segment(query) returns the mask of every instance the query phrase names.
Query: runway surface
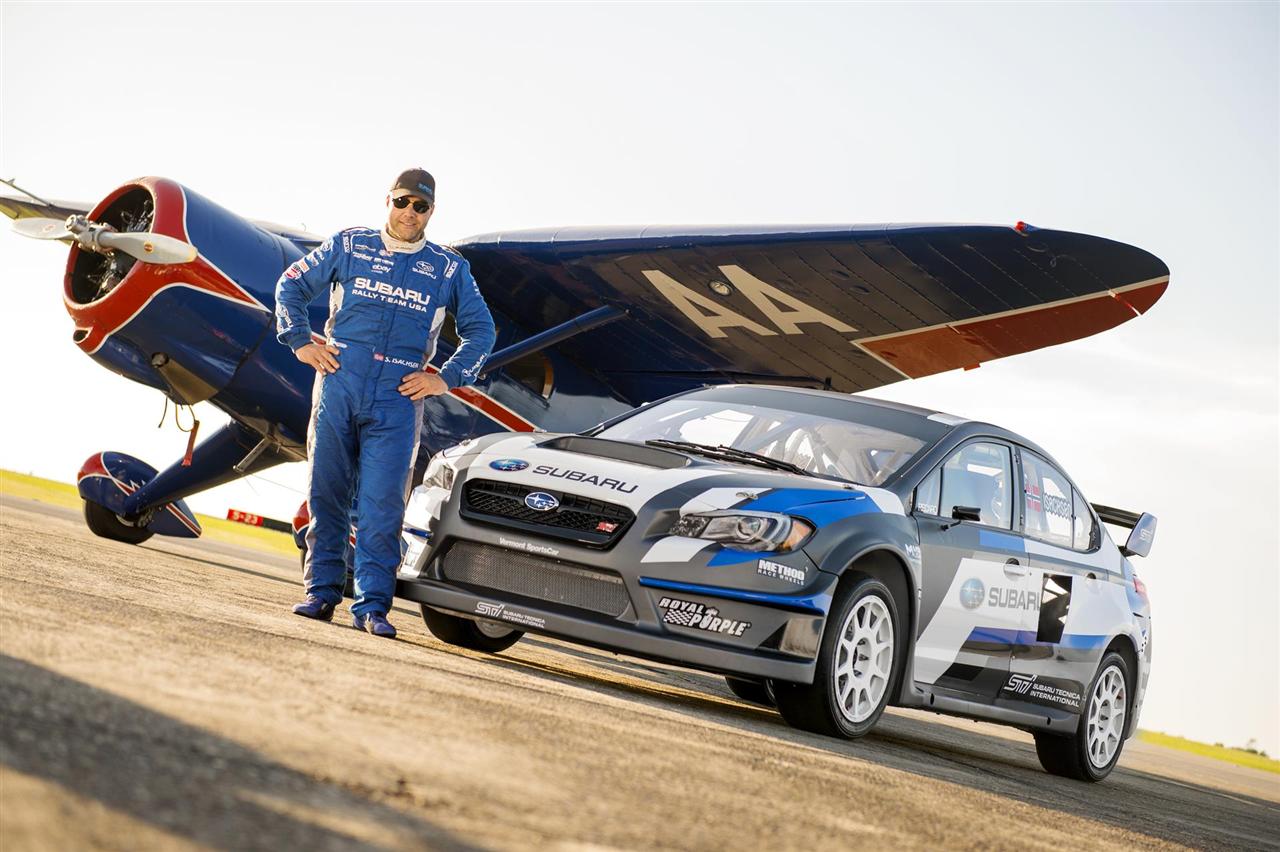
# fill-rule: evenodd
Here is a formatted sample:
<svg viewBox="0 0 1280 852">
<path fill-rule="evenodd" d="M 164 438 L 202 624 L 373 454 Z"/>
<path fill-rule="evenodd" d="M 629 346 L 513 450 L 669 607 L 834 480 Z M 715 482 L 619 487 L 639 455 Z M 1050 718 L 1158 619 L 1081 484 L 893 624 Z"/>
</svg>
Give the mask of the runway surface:
<svg viewBox="0 0 1280 852">
<path fill-rule="evenodd" d="M 869 738 L 847 743 L 791 730 L 774 712 L 732 698 L 720 678 L 529 637 L 498 657 L 463 651 L 430 638 L 415 609 L 402 603 L 391 614 L 402 638 L 384 641 L 348 628 L 345 606 L 333 624 L 312 623 L 288 613 L 299 594 L 297 560 L 228 545 L 157 538 L 137 547 L 94 538 L 75 512 L 8 497 L 0 501 L 0 837 L 4 850 L 91 848 L 346 849 L 352 848 L 765 849 L 939 848 L 1280 848 L 1280 777 L 1131 740 L 1109 781 L 1092 786 L 1043 774 L 1029 735 L 999 727 L 892 708 Z"/>
</svg>

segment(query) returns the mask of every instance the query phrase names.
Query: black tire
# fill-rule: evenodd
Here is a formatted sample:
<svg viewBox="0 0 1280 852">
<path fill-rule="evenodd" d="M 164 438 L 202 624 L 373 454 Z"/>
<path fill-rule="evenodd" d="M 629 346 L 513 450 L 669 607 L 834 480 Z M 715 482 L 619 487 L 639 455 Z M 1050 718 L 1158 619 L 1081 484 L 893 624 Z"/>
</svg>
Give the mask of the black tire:
<svg viewBox="0 0 1280 852">
<path fill-rule="evenodd" d="M 438 639 L 448 644 L 489 653 L 498 653 L 515 644 L 524 635 L 523 631 L 512 630 L 502 635 L 497 635 L 497 630 L 501 627 L 495 622 L 486 622 L 494 627 L 484 628 L 474 620 L 447 614 L 423 604 L 420 606 L 423 619 L 429 631 Z"/>
<path fill-rule="evenodd" d="M 1114 768 L 1123 750 L 1125 729 L 1128 725 L 1132 706 L 1132 678 L 1127 661 L 1119 653 L 1111 652 L 1104 656 L 1087 690 L 1078 727 L 1072 735 L 1062 735 L 1045 732 L 1034 732 L 1037 755 L 1043 767 L 1048 773 L 1087 782 L 1097 782 L 1107 777 Z M 1114 667 L 1123 679 L 1124 691 L 1123 700 L 1125 714 L 1114 752 L 1103 766 L 1099 766 L 1090 757 L 1089 731 L 1098 685 L 1106 673 Z"/>
<path fill-rule="evenodd" d="M 731 692 L 739 698 L 745 701 L 769 707 L 776 706 L 772 687 L 770 681 L 758 681 L 742 679 L 726 675 L 725 680 Z"/>
<path fill-rule="evenodd" d="M 775 681 L 774 687 L 778 709 L 786 722 L 796 728 L 835 737 L 852 739 L 864 736 L 877 722 L 898 686 L 904 653 L 904 624 L 892 592 L 880 581 L 870 577 L 850 575 L 842 582 L 832 606 L 819 650 L 814 681 L 811 685 Z M 878 618 L 887 612 L 889 620 L 887 634 L 892 637 L 892 646 L 876 655 L 888 658 L 889 672 L 876 680 L 883 680 L 883 690 L 870 712 L 859 712 L 857 707 L 848 713 L 840 701 L 838 681 L 849 681 L 848 675 L 838 676 L 842 668 L 839 641 L 845 630 L 858 627 L 849 618 L 865 601 L 864 614 L 874 607 Z M 859 666 L 870 662 L 870 657 L 859 657 L 860 662 L 850 663 L 856 674 Z M 870 597 L 878 599 L 879 603 L 869 602 Z M 860 642 L 855 649 L 865 648 Z"/>
<path fill-rule="evenodd" d="M 128 524 L 109 509 L 86 499 L 83 503 L 84 518 L 91 532 L 100 537 L 131 544 L 140 544 L 153 536 L 154 532 L 147 528 Z"/>
<path fill-rule="evenodd" d="M 354 582 L 354 576 L 349 570 L 345 577 L 343 589 L 343 594 L 345 598 L 355 599 Z M 305 577 L 306 567 L 307 550 L 305 547 L 300 549 L 300 567 L 303 577 Z"/>
</svg>

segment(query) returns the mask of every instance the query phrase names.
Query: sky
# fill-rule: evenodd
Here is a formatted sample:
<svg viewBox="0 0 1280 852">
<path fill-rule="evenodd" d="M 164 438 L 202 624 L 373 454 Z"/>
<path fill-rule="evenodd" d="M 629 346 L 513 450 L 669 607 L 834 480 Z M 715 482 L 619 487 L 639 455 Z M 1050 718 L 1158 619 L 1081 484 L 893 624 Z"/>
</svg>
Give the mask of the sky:
<svg viewBox="0 0 1280 852">
<path fill-rule="evenodd" d="M 1147 315 L 1092 338 L 961 371 L 889 386 L 868 394 L 994 422 L 1026 435 L 1053 453 L 1091 501 L 1154 513 L 1161 520 L 1151 557 L 1135 561 L 1152 597 L 1154 665 L 1142 726 L 1207 741 L 1280 751 L 1280 593 L 1278 377 L 1280 373 L 1280 6 L 1275 4 L 608 5 L 93 5 L 5 3 L 0 9 L 0 174 L 45 197 L 96 201 L 124 181 L 146 174 L 172 177 L 240 214 L 324 233 L 383 221 L 385 188 L 401 169 L 421 164 L 437 176 L 439 205 L 428 232 L 438 243 L 503 229 L 565 225 L 962 222 L 1035 225 L 1104 236 L 1151 250 L 1171 268 L 1170 290 Z M 97 367 L 74 346 L 60 291 L 65 249 L 3 232 L 0 237 L 6 331 L 0 338 L 0 467 L 71 482 L 83 459 L 104 448 L 128 452 L 163 468 L 181 455 L 187 439 L 169 422 L 158 429 L 163 397 Z M 287 519 L 300 503 L 304 468 L 293 464 L 189 499 L 195 510 L 221 516 L 229 506 Z M 201 404 L 202 432 L 211 433 L 225 418 Z"/>
</svg>

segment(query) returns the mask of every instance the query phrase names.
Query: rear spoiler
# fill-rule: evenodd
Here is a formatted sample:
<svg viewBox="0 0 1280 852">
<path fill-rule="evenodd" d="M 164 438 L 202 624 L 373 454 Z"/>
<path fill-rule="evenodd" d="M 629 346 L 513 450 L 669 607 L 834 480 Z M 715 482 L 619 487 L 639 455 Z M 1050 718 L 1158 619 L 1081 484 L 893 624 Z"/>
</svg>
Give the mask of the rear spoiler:
<svg viewBox="0 0 1280 852">
<path fill-rule="evenodd" d="M 1132 530 L 1124 546 L 1119 549 L 1124 556 L 1147 556 L 1152 545 L 1157 525 L 1157 518 L 1147 513 L 1137 513 L 1099 504 L 1090 504 L 1103 522 L 1127 528 Z"/>
</svg>

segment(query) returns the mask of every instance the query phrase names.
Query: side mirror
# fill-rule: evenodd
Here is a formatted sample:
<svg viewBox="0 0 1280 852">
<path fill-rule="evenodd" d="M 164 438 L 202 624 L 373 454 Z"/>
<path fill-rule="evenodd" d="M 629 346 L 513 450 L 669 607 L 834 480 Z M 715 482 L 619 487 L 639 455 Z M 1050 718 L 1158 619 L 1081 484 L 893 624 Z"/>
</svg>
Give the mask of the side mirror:
<svg viewBox="0 0 1280 852">
<path fill-rule="evenodd" d="M 1152 546 L 1157 526 L 1157 518 L 1149 513 L 1143 513 L 1135 524 L 1124 546 L 1120 549 L 1122 554 L 1126 556 L 1140 556 L 1144 557 L 1148 555 Z"/>
<path fill-rule="evenodd" d="M 942 525 L 941 529 L 946 530 L 952 528 L 962 521 L 968 520 L 977 522 L 981 520 L 981 513 L 979 508 L 966 506 L 955 506 L 951 514 L 952 521 Z"/>
</svg>

